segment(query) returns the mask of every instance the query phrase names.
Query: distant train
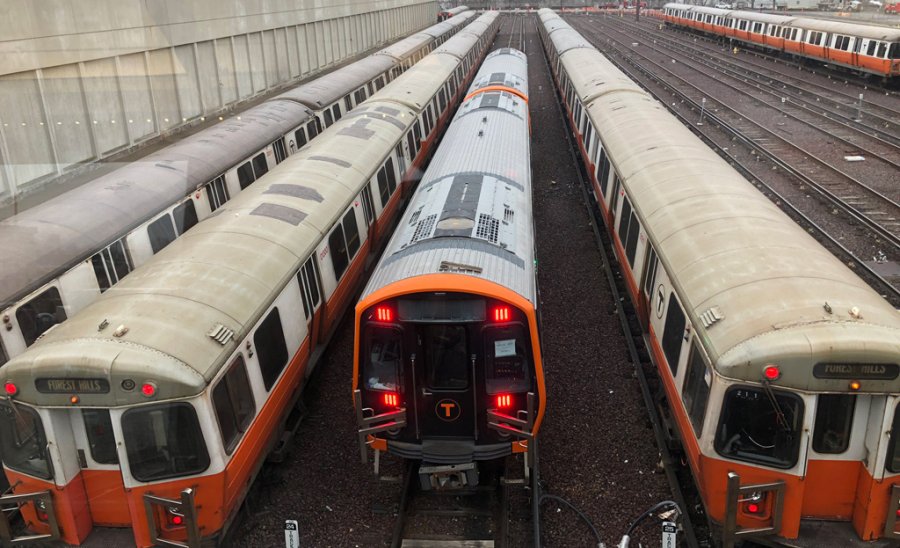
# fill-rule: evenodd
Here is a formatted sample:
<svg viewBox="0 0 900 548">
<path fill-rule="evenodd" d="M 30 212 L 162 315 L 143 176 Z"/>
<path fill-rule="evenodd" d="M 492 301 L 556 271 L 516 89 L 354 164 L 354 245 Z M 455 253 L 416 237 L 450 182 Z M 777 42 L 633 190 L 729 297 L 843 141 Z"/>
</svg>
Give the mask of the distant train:
<svg viewBox="0 0 900 548">
<path fill-rule="evenodd" d="M 838 21 L 706 7 L 676 3 L 669 3 L 664 6 L 661 16 L 668 25 L 692 29 L 783 53 L 795 55 L 889 78 L 900 76 L 900 29 L 883 26 Z"/>
<path fill-rule="evenodd" d="M 710 520 L 718 527 L 718 540 L 727 546 L 743 538 L 793 546 L 897 546 L 900 496 L 900 314 L 747 181 L 551 10 L 541 10 L 541 37 L 600 211 L 605 223 L 672 413 L 668 420 L 685 453 Z"/>
<path fill-rule="evenodd" d="M 441 22 L 463 13 L 467 11 L 469 7 L 463 6 L 459 6 L 451 9 L 441 10 L 438 14 L 438 22 Z"/>
<path fill-rule="evenodd" d="M 0 405 L 0 456 L 15 495 L 0 498 L 0 504 L 18 503 L 32 534 L 60 538 L 68 544 L 82 544 L 99 528 L 121 528 L 140 547 L 167 545 L 207 546 L 221 543 L 266 456 L 280 442 L 284 424 L 324 346 L 360 286 L 363 273 L 389 235 L 399 211 L 403 186 L 419 179 L 424 163 L 498 31 L 497 14 L 483 15 L 391 83 L 345 114 L 315 139 L 85 307 L 0 368 L 4 390 Z M 7 514 L 0 511 L 0 531 L 8 531 Z"/>
<path fill-rule="evenodd" d="M 479 463 L 531 450 L 545 410 L 544 374 L 540 344 L 532 213 L 527 65 L 524 53 L 506 47 L 490 54 L 483 64 L 356 306 L 353 390 L 362 460 L 366 461 L 367 448 L 422 462 L 419 471 L 422 487 L 437 489 L 477 485 Z"/>
<path fill-rule="evenodd" d="M 460 30 L 475 14 L 467 12 L 410 36 L 374 54 L 272 98 L 231 118 L 38 206 L 0 222 L 0 359 L 0 364 L 24 351 L 46 330 L 72 316 L 198 222 L 212 215 L 216 210 L 321 132 Z"/>
</svg>

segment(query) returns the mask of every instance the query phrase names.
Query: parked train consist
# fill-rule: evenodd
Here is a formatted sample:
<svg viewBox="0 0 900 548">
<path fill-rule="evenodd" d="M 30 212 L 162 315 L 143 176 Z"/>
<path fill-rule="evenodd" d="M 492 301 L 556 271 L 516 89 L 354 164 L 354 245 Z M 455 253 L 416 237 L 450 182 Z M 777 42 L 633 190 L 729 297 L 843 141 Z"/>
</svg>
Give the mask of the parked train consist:
<svg viewBox="0 0 900 548">
<path fill-rule="evenodd" d="M 281 438 L 282 426 L 322 348 L 342 316 L 376 250 L 386 241 L 398 213 L 402 184 L 419 179 L 424 162 L 498 30 L 497 14 L 485 14 L 390 84 L 350 111 L 315 139 L 67 321 L 48 332 L 30 348 L 0 368 L 5 397 L 0 402 L 0 454 L 15 495 L 1 498 L 0 503 L 18 502 L 34 533 L 57 534 L 67 543 L 80 544 L 100 527 L 133 528 L 134 542 L 141 548 L 176 540 L 196 548 L 221 542 L 266 455 Z"/>
<path fill-rule="evenodd" d="M 444 21 L 462 13 L 467 11 L 469 7 L 463 6 L 458 6 L 458 7 L 442 10 L 438 14 L 438 22 Z"/>
<path fill-rule="evenodd" d="M 667 25 L 692 29 L 779 52 L 807 58 L 889 78 L 900 76 L 900 29 L 866 24 L 724 9 L 673 3 L 664 5 L 661 15 Z"/>
<path fill-rule="evenodd" d="M 787 216 L 553 12 L 541 10 L 541 37 L 603 219 L 612 241 L 669 404 L 671 426 L 683 447 L 710 520 L 718 525 L 725 544 L 748 536 L 796 546 L 894 546 L 899 537 L 897 514 L 900 497 L 900 318 L 897 311 Z"/>
<path fill-rule="evenodd" d="M 436 489 L 477 485 L 479 463 L 530 450 L 546 408 L 540 345 L 532 215 L 527 67 L 524 53 L 506 47 L 489 54 L 479 72 L 356 307 L 353 390 L 362 460 L 366 461 L 367 448 L 418 461 L 422 487 Z"/>
<path fill-rule="evenodd" d="M 73 315 L 198 222 L 207 217 L 318 134 L 445 41 L 475 16 L 471 11 L 406 38 L 370 56 L 275 97 L 228 120 L 189 137 L 34 208 L 0 222 L 0 321 L 0 365 L 23 351 L 48 329 Z"/>
</svg>

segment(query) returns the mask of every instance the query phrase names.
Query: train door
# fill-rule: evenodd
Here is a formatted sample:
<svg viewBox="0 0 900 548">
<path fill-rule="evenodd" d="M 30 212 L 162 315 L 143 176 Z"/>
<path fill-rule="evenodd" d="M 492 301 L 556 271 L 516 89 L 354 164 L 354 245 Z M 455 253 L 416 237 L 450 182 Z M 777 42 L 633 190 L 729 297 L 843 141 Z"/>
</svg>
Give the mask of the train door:
<svg viewBox="0 0 900 548">
<path fill-rule="evenodd" d="M 649 331 L 650 302 L 652 296 L 659 259 L 652 244 L 648 243 L 647 248 L 647 258 L 643 267 L 641 283 L 639 290 L 638 314 L 642 329 L 645 333 Z"/>
<path fill-rule="evenodd" d="M 363 207 L 364 219 L 366 225 L 367 239 L 370 243 L 370 257 L 373 262 L 377 258 L 377 254 L 371 248 L 375 243 L 375 230 L 376 226 L 375 221 L 376 216 L 374 203 L 372 195 L 372 184 L 370 179 L 361 194 L 361 199 Z"/>
<path fill-rule="evenodd" d="M 285 145 L 285 141 L 283 137 L 278 139 L 272 143 L 272 147 L 274 151 L 276 165 L 281 163 L 284 159 L 285 160 L 288 154 Z M 271 164 L 269 167 L 271 168 Z"/>
<path fill-rule="evenodd" d="M 415 335 L 414 354 L 408 358 L 413 370 L 420 421 L 419 425 L 423 441 L 441 438 L 477 438 L 476 423 L 474 372 L 478 350 L 467 325 L 442 323 L 416 324 Z"/>
<path fill-rule="evenodd" d="M 130 526 L 132 521 L 117 452 L 117 447 L 109 409 L 68 409 L 68 418 L 71 428 L 74 454 L 63 454 L 63 459 L 77 462 L 80 469 L 89 508 L 94 525 L 120 527 Z"/>
<path fill-rule="evenodd" d="M 321 308 L 322 294 L 317 263 L 315 253 L 304 263 L 298 274 L 305 316 L 306 316 L 309 340 L 309 351 L 311 352 L 316 348 L 320 335 L 322 323 L 322 312 Z"/>
</svg>

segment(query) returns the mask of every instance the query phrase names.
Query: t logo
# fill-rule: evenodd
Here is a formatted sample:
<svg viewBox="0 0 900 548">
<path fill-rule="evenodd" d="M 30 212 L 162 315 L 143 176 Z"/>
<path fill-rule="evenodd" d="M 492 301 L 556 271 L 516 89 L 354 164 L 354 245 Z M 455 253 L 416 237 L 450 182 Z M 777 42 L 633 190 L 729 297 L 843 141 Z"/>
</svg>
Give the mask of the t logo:
<svg viewBox="0 0 900 548">
<path fill-rule="evenodd" d="M 438 402 L 435 408 L 436 415 L 442 420 L 448 422 L 452 422 L 459 418 L 461 410 L 457 402 L 451 399 L 443 399 Z"/>
</svg>

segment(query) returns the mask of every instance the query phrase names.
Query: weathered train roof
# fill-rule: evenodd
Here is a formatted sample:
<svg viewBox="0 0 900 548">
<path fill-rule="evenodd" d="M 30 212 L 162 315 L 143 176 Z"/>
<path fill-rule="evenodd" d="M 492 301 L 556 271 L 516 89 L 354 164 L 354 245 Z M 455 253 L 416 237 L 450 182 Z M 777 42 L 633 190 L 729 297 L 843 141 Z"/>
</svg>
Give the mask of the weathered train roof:
<svg viewBox="0 0 900 548">
<path fill-rule="evenodd" d="M 3 259 L 0 263 L 0 311 L 69 268 L 96 250 L 110 243 L 159 212 L 182 199 L 199 186 L 208 182 L 228 168 L 243 160 L 248 150 L 257 150 L 313 116 L 307 107 L 284 101 L 270 101 L 251 109 L 192 136 L 35 207 L 0 222 L 0 239 Z"/>
<path fill-rule="evenodd" d="M 373 55 L 354 63 L 338 69 L 311 82 L 297 87 L 279 95 L 275 98 L 296 101 L 313 109 L 318 110 L 333 103 L 346 95 L 355 91 L 363 85 L 393 67 L 396 63 L 391 57 L 383 55 Z"/>
<path fill-rule="evenodd" d="M 632 80 L 616 69 L 614 65 L 604 56 L 591 46 L 590 48 L 581 48 L 568 51 L 565 55 L 561 56 L 561 60 L 580 99 L 585 105 L 600 95 L 614 91 L 632 92 L 638 94 L 644 94 L 643 90 Z"/>
<path fill-rule="evenodd" d="M 381 260 L 363 293 L 363 298 L 392 283 L 419 275 L 447 272 L 489 280 L 509 288 L 536 305 L 534 281 L 533 230 L 531 211 L 531 178 L 529 156 L 530 141 L 527 104 L 522 98 L 510 92 L 492 91 L 474 95 L 459 108 Z M 527 96 L 527 68 L 524 57 L 519 51 L 504 49 L 489 56 L 479 71 L 469 93 L 482 87 L 496 85 L 512 87 Z"/>
</svg>

